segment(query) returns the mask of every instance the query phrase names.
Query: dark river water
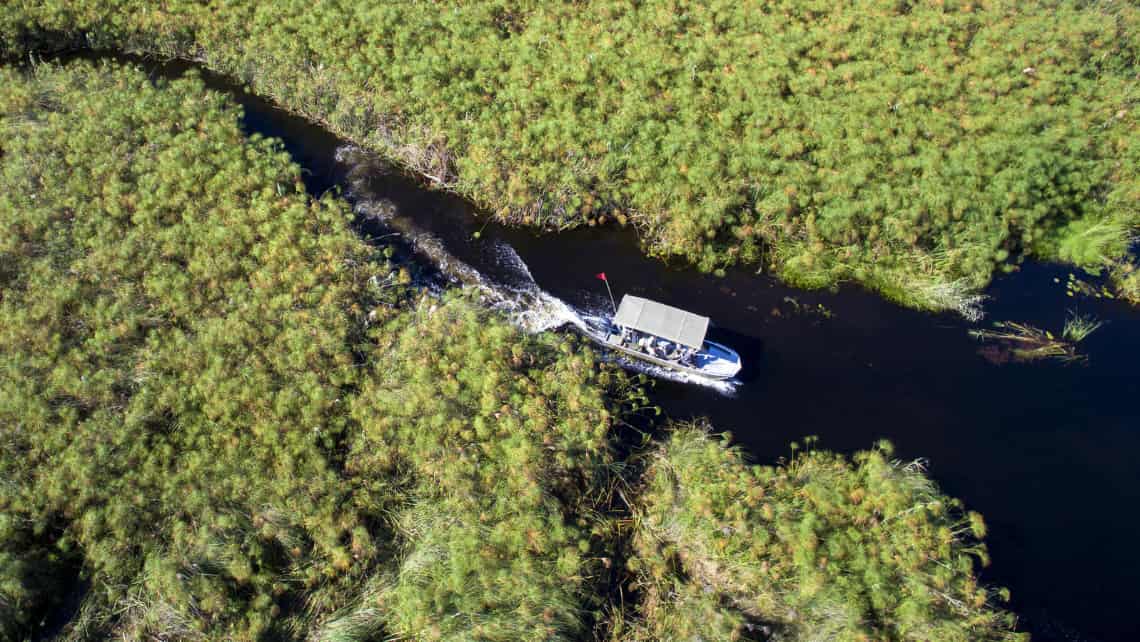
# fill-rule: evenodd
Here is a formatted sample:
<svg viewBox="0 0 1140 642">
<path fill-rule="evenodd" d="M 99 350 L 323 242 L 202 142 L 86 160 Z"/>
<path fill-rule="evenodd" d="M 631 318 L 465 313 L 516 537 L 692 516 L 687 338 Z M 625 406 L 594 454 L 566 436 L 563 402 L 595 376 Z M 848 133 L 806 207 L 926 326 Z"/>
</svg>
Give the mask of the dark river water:
<svg viewBox="0 0 1140 642">
<path fill-rule="evenodd" d="M 739 350 L 746 366 L 733 392 L 662 379 L 655 384 L 653 399 L 671 417 L 707 416 L 719 430 L 729 430 L 757 461 L 769 462 L 789 453 L 789 443 L 806 435 L 818 435 L 821 447 L 850 452 L 889 438 L 900 458 L 926 458 L 931 474 L 944 490 L 986 516 L 992 565 L 982 573 L 988 583 L 1009 587 L 1023 627 L 1040 640 L 1131 640 L 1140 637 L 1136 614 L 1140 560 L 1130 547 L 1140 536 L 1140 386 L 1134 370 L 1140 353 L 1140 311 L 1113 300 L 1065 296 L 1065 267 L 1034 264 L 997 279 L 987 291 L 986 319 L 1020 321 L 1059 332 L 1069 309 L 1091 314 L 1107 323 L 1082 344 L 1088 364 L 1051 362 L 995 364 L 979 355 L 980 344 L 966 333 L 973 325 L 956 316 L 922 314 L 899 307 L 852 286 L 834 293 L 797 291 L 751 269 L 730 270 L 722 279 L 644 257 L 631 230 L 588 228 L 545 236 L 483 223 L 468 202 L 431 190 L 378 164 L 361 183 L 356 195 L 381 200 L 413 247 L 426 237 L 493 284 L 532 278 L 539 288 L 581 311 L 605 311 L 610 303 L 594 273 L 606 271 L 616 295 L 639 294 L 712 317 L 711 337 Z M 316 126 L 282 112 L 219 79 L 206 76 L 212 87 L 229 91 L 244 105 L 247 130 L 283 139 L 286 148 L 305 169 L 308 188 L 317 193 L 345 185 L 350 167 L 336 160 L 340 140 Z M 158 74 L 179 74 L 186 65 L 143 63 Z"/>
</svg>

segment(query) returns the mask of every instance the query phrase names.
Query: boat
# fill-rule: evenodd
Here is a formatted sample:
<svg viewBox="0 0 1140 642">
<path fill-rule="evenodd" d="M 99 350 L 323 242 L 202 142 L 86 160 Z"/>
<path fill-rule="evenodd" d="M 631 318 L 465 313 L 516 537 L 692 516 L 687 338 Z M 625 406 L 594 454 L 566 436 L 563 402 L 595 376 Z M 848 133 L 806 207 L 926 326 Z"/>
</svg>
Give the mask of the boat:
<svg viewBox="0 0 1140 642">
<path fill-rule="evenodd" d="M 678 308 L 637 296 L 625 295 L 608 325 L 596 339 L 609 348 L 634 358 L 676 371 L 717 380 L 731 379 L 742 369 L 741 357 L 733 350 L 721 344 L 705 339 L 710 319 Z"/>
</svg>

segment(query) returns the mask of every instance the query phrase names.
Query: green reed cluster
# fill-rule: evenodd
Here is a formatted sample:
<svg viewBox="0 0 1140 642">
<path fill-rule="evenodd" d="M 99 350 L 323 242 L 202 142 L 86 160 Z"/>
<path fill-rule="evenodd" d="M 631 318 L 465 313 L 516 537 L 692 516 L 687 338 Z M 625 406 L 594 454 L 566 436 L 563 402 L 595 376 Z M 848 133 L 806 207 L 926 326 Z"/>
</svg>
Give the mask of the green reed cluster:
<svg viewBox="0 0 1140 642">
<path fill-rule="evenodd" d="M 388 631 L 399 636 L 420 639 L 578 639 L 590 630 L 583 618 L 599 586 L 608 528 L 599 513 L 607 503 L 606 489 L 612 485 L 611 425 L 614 421 L 604 395 L 610 374 L 599 373 L 590 353 L 576 350 L 567 338 L 543 337 L 527 346 L 516 332 L 467 306 L 423 304 L 412 314 L 375 331 L 374 367 L 352 404 L 361 432 L 347 455 L 346 468 L 361 479 L 405 479 L 410 504 L 395 516 L 395 524 L 405 539 L 401 560 L 378 597 L 387 609 Z"/>
<path fill-rule="evenodd" d="M 53 559 L 60 569 L 38 564 L 38 571 L 73 574 L 55 593 L 16 595 L 12 622 L 30 624 L 82 578 L 91 583 L 70 634 L 79 639 L 113 633 L 129 637 L 222 635 L 248 638 L 299 617 L 299 589 L 340 594 L 361 578 L 379 549 L 370 545 L 359 562 L 351 556 L 361 525 L 380 516 L 353 508 L 336 460 L 351 424 L 343 398 L 359 378 L 352 346 L 361 340 L 368 309 L 384 302 L 368 281 L 391 267 L 350 232 L 346 204 L 305 196 L 298 169 L 275 141 L 248 139 L 239 127 L 240 110 L 193 78 L 155 83 L 139 70 L 79 65 L 67 69 L 38 66 L 30 77 L 9 68 L 0 72 L 0 227 L 0 328 L 0 438 L 5 446 L 0 463 L 0 549 L 21 559 Z"/>
<path fill-rule="evenodd" d="M 776 466 L 750 466 L 727 440 L 710 437 L 704 425 L 679 425 L 650 457 L 642 491 L 635 508 L 636 524 L 629 564 L 636 577 L 632 584 L 639 596 L 635 607 L 616 612 L 616 626 L 626 640 L 706 639 L 793 640 L 1015 640 L 1013 616 L 994 607 L 1009 595 L 978 584 L 977 567 L 989 562 L 983 543 L 985 526 L 980 514 L 964 511 L 959 502 L 942 495 L 925 474 L 921 462 L 894 461 L 889 443 L 849 458 L 812 448 L 812 442 Z"/>
<path fill-rule="evenodd" d="M 521 0 L 410 2 L 218 2 L 115 0 L 39 0 L 8 8 L 0 18 L 0 49 L 13 53 L 72 46 L 110 48 L 194 59 L 249 85 L 258 93 L 475 200 L 500 220 L 554 228 L 616 220 L 637 226 L 649 252 L 684 257 L 707 271 L 742 262 L 773 270 L 796 285 L 819 287 L 853 279 L 913 307 L 972 311 L 975 293 L 998 269 L 1012 269 L 1024 256 L 1062 260 L 1087 268 L 1110 267 L 1124 292 L 1137 292 L 1128 240 L 1140 219 L 1134 62 L 1140 47 L 1140 10 L 1128 3 L 982 1 L 825 3 L 804 0 L 688 2 L 680 1 L 556 3 Z"/>
</svg>

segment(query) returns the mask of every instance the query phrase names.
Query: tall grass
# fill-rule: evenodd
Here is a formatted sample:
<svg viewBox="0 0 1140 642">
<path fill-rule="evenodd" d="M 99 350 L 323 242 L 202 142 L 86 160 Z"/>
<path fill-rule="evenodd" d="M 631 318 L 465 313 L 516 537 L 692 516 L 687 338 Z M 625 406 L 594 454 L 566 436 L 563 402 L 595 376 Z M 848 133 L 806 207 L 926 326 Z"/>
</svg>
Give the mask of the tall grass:
<svg viewBox="0 0 1140 642">
<path fill-rule="evenodd" d="M 750 466 L 726 438 L 709 435 L 707 425 L 675 424 L 662 445 L 651 453 L 642 491 L 635 505 L 636 522 L 630 566 L 638 601 L 613 617 L 630 640 L 691 639 L 847 639 L 1014 640 L 1013 617 L 998 607 L 1006 593 L 979 585 L 975 565 L 986 562 L 983 519 L 940 492 L 920 463 L 893 460 L 888 443 L 849 458 L 814 449 L 814 441 L 777 466 Z"/>
<path fill-rule="evenodd" d="M 38 68 L 34 75 L 0 67 L 0 229 L 0 329 L 0 612 L 16 621 L 0 623 L 0 638 L 34 637 L 81 565 L 92 595 L 73 624 L 75 637 L 145 639 L 366 639 L 377 635 L 445 639 L 571 639 L 588 632 L 610 531 L 604 514 L 613 458 L 611 430 L 635 395 L 622 372 L 599 367 L 591 353 L 567 337 L 523 335 L 457 291 L 437 299 L 403 286 L 371 287 L 402 280 L 383 252 L 352 234 L 348 204 L 335 197 L 309 198 L 299 172 L 276 142 L 245 137 L 235 105 L 194 77 L 155 83 L 140 69 L 80 63 Z"/>
<path fill-rule="evenodd" d="M 318 12 L 296 0 L 205 4 L 188 0 L 26 0 L 0 14 L 0 47 L 19 57 L 38 48 L 85 44 L 197 60 L 366 148 L 394 158 L 441 188 L 462 192 L 499 220 L 553 229 L 626 218 L 655 255 L 683 257 L 706 272 L 757 262 L 795 283 L 822 288 L 853 279 L 913 307 L 973 311 L 972 295 L 997 271 L 1027 256 L 1066 260 L 1085 267 L 1107 267 L 1131 256 L 1123 240 L 1139 224 L 1134 63 L 1140 11 L 1130 3 L 1040 3 L 997 0 L 980 9 L 976 4 L 834 3 L 819 7 L 797 0 L 678 9 L 669 1 L 564 3 L 441 2 L 425 8 L 408 2 L 328 3 Z M 1003 51 L 1014 48 L 1033 65 L 1014 70 Z M 926 283 L 896 283 L 907 272 L 926 273 Z"/>
<path fill-rule="evenodd" d="M 1126 300 L 1134 304 L 1140 304 L 1140 270 L 1134 260 L 1120 262 L 1113 267 L 1110 276 L 1118 294 Z"/>
</svg>

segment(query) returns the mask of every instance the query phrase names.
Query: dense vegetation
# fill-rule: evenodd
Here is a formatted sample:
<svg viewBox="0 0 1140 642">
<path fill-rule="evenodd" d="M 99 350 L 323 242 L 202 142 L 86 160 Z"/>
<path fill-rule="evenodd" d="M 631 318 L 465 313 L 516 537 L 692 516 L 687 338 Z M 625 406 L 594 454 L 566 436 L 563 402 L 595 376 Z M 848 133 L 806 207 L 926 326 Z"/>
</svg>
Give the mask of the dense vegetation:
<svg viewBox="0 0 1140 642">
<path fill-rule="evenodd" d="M 637 529 L 630 566 L 637 574 L 634 584 L 643 594 L 629 637 L 636 640 L 735 639 L 741 636 L 804 640 L 872 640 L 895 639 L 957 641 L 1013 639 L 1011 616 L 990 609 L 993 600 L 1006 598 L 978 584 L 973 572 L 975 559 L 986 562 L 985 548 L 979 542 L 985 530 L 981 515 L 963 512 L 959 503 L 940 494 L 923 472 L 920 461 L 904 464 L 890 460 L 889 444 L 855 455 L 854 460 L 812 448 L 775 467 L 746 466 L 738 450 L 711 438 L 698 426 L 679 426 L 652 458 L 637 509 Z"/>
<path fill-rule="evenodd" d="M 378 251 L 355 238 L 347 224 L 348 208 L 336 200 L 312 201 L 300 189 L 299 170 L 272 142 L 244 139 L 236 110 L 192 78 L 153 88 L 140 71 L 39 68 L 32 82 L 7 69 L 0 94 L 2 140 L 0 355 L 0 434 L 5 447 L 0 469 L 3 622 L 24 627 L 55 594 L 41 581 L 79 567 L 92 584 L 71 630 L 75 636 L 254 638 L 266 633 L 297 638 L 317 626 L 367 631 L 381 625 L 408 635 L 466 629 L 504 640 L 550 628 L 580 634 L 582 602 L 590 584 L 590 489 L 606 463 L 609 418 L 591 361 L 555 338 L 527 339 L 457 300 L 399 310 L 391 306 L 407 295 Z"/>
<path fill-rule="evenodd" d="M 1140 219 L 1140 192 L 1135 63 L 1140 50 L 1140 9 L 1127 2 L 1020 2 L 1012 0 L 840 3 L 805 1 L 692 3 L 680 1 L 557 3 L 520 0 L 412 2 L 225 2 L 113 0 L 41 0 L 8 7 L 0 18 L 0 48 L 14 54 L 57 45 L 107 47 L 197 59 L 250 85 L 257 91 L 476 200 L 503 219 L 550 227 L 613 219 L 637 224 L 652 252 L 684 256 L 710 271 L 737 262 L 759 264 L 800 285 L 821 286 L 852 278 L 907 304 L 933 309 L 966 307 L 995 270 L 1029 255 L 1112 272 L 1124 295 L 1140 300 L 1140 281 L 1127 245 Z"/>
<path fill-rule="evenodd" d="M 817 639 L 826 633 L 861 639 L 1002 638 L 1010 620 L 978 585 L 972 556 L 982 556 L 980 519 L 967 518 L 918 471 L 889 462 L 883 449 L 847 460 L 824 453 L 804 454 L 777 468 L 748 468 L 738 454 L 693 428 L 682 428 L 663 446 L 625 460 L 616 435 L 631 412 L 646 405 L 645 393 L 621 373 L 599 365 L 571 336 L 522 334 L 454 291 L 438 299 L 417 293 L 378 249 L 353 235 L 348 206 L 336 198 L 313 199 L 301 189 L 300 171 L 273 141 L 243 136 L 237 109 L 194 77 L 154 82 L 138 69 L 84 64 L 0 70 L 0 556 L 0 640 L 52 633 L 63 639 L 480 639 L 676 639 L 697 632 L 715 638 Z"/>
</svg>

